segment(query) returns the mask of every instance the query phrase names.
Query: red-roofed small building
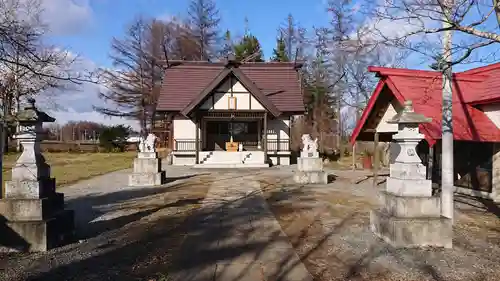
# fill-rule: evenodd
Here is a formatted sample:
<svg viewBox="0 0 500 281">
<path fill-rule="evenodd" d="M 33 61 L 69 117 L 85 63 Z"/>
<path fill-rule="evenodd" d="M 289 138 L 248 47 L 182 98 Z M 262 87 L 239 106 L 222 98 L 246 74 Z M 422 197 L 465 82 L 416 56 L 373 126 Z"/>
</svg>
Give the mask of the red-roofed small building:
<svg viewBox="0 0 500 281">
<path fill-rule="evenodd" d="M 301 85 L 298 70 L 303 64 L 295 63 L 265 62 L 261 63 L 242 63 L 230 59 L 225 62 L 209 62 L 179 61 L 171 62 L 165 73 L 157 106 L 157 113 L 161 126 L 155 126 L 154 131 L 166 146 L 172 150 L 173 165 L 195 165 L 207 167 L 256 167 L 274 165 L 286 165 L 290 163 L 290 126 L 292 116 L 303 114 L 305 110 Z"/>
<path fill-rule="evenodd" d="M 454 147 L 454 156 L 456 180 L 456 186 L 466 188 L 462 191 L 500 200 L 500 63 L 453 74 L 453 130 L 455 142 Z M 420 131 L 425 135 L 426 141 L 419 147 L 424 163 L 432 159 L 433 174 L 432 179 L 436 182 L 440 182 L 440 145 L 441 133 L 442 111 L 442 81 L 440 72 L 379 67 L 370 67 L 369 71 L 374 72 L 380 79 L 366 107 L 351 136 L 351 143 L 358 141 L 374 141 L 376 133 L 380 141 L 391 141 L 392 136 L 397 130 L 397 125 L 387 123 L 402 107 L 403 101 L 412 100 L 415 112 L 431 117 L 433 122 L 420 125 Z M 430 152 L 432 157 L 428 157 Z"/>
</svg>

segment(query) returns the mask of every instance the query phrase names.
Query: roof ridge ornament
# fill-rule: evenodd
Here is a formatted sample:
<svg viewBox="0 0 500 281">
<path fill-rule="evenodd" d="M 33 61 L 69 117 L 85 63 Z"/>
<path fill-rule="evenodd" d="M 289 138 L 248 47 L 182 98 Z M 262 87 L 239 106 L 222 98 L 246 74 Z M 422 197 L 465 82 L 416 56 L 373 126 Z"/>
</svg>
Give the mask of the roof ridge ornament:
<svg viewBox="0 0 500 281">
<path fill-rule="evenodd" d="M 239 67 L 240 64 L 241 66 L 241 62 L 237 59 L 236 59 L 235 55 L 231 53 L 227 56 L 225 66 L 226 68 L 235 67 Z"/>
</svg>

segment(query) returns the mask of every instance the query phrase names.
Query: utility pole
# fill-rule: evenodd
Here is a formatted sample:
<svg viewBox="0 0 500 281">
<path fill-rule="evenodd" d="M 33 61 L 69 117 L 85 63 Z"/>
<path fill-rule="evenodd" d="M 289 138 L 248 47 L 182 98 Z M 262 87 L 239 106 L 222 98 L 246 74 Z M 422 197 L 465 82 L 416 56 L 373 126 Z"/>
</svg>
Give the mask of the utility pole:
<svg viewBox="0 0 500 281">
<path fill-rule="evenodd" d="M 443 0 L 443 24 L 444 32 L 442 64 L 441 68 L 442 72 L 442 135 L 441 174 L 441 212 L 442 216 L 451 219 L 453 223 L 454 209 L 454 154 L 453 144 L 454 140 L 453 129 L 452 98 L 452 81 L 453 77 L 452 66 L 452 31 L 447 29 L 451 27 L 450 21 L 454 0 Z"/>
</svg>

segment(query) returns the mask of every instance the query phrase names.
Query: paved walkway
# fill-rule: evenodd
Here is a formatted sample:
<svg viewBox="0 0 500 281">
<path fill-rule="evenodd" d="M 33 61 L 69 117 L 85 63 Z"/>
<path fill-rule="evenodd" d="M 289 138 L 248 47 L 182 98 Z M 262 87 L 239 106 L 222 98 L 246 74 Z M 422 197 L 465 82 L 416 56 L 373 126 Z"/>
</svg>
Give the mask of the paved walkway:
<svg viewBox="0 0 500 281">
<path fill-rule="evenodd" d="M 299 281 L 312 280 L 311 276 L 298 257 L 279 224 L 270 211 L 259 187 L 259 183 L 254 180 L 253 173 L 230 172 L 217 174 L 205 199 L 200 212 L 190 224 L 190 228 L 182 246 L 180 255 L 171 277 L 176 281 L 262 281 Z"/>
</svg>

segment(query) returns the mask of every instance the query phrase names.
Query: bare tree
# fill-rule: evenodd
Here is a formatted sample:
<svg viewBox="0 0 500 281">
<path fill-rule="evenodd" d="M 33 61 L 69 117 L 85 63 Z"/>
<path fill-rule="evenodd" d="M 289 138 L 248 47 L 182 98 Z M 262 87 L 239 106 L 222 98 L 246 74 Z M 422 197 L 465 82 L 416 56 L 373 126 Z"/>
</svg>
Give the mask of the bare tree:
<svg viewBox="0 0 500 281">
<path fill-rule="evenodd" d="M 219 28 L 220 18 L 218 9 L 217 9 L 215 1 L 211 0 L 192 0 L 189 6 L 188 10 L 191 35 L 195 38 L 200 48 L 200 60 L 210 60 L 217 56 L 217 46 L 220 40 L 219 33 Z"/>
<path fill-rule="evenodd" d="M 498 60 L 498 48 L 490 50 L 488 54 L 478 54 L 475 50 L 500 43 L 500 35 L 499 31 L 500 21 L 500 6 L 498 0 L 486 0 L 482 1 L 474 0 L 392 0 L 388 1 L 374 1 L 374 5 L 367 5 L 367 11 L 373 19 L 371 30 L 377 40 L 387 45 L 410 50 L 416 53 L 438 60 L 442 58 L 441 42 L 444 32 L 449 31 L 453 32 L 455 39 L 451 48 L 451 65 L 462 63 L 477 62 L 487 63 Z M 401 26 L 396 32 L 388 32 L 386 28 L 389 23 L 395 26 Z M 439 63 L 447 64 L 442 59 Z M 447 7 L 451 3 L 449 11 Z"/>
<path fill-rule="evenodd" d="M 134 119 L 138 120 L 141 125 L 141 133 L 144 134 L 153 126 L 158 96 L 163 78 L 165 68 L 169 66 L 168 60 L 179 59 L 196 59 L 199 53 L 199 49 L 194 38 L 189 37 L 190 32 L 187 26 L 177 21 L 165 22 L 147 19 L 143 17 L 137 17 L 128 28 L 123 38 L 114 38 L 111 45 L 113 66 L 115 68 L 103 70 L 103 79 L 107 89 L 100 93 L 100 97 L 107 102 L 106 106 L 96 107 L 96 110 L 106 115 Z"/>
<path fill-rule="evenodd" d="M 41 12 L 41 0 L 0 0 L 0 71 L 18 72 L 18 76 L 31 76 L 30 81 L 36 80 L 34 84 L 44 84 L 48 86 L 33 85 L 34 89 L 40 88 L 44 89 L 66 82 L 76 83 L 89 82 L 97 82 L 97 73 L 84 69 L 74 69 L 74 64 L 78 62 L 78 57 L 75 55 L 56 47 L 45 44 L 45 38 L 49 29 L 40 18 Z"/>
<path fill-rule="evenodd" d="M 292 14 L 289 14 L 286 19 L 286 22 L 279 29 L 279 34 L 281 34 L 285 43 L 285 47 L 287 54 L 287 56 L 291 61 L 298 60 L 300 61 L 305 59 L 305 55 L 307 43 L 306 34 L 306 29 L 299 24 L 295 19 Z"/>
<path fill-rule="evenodd" d="M 199 58 L 201 51 L 200 45 L 198 44 L 188 23 L 182 22 L 175 18 L 167 22 L 163 22 L 166 28 L 165 31 L 165 44 L 167 51 L 169 58 L 167 59 L 190 60 L 199 60 Z"/>
<path fill-rule="evenodd" d="M 56 93 L 61 93 L 63 89 L 67 89 L 83 82 L 98 82 L 98 74 L 83 68 L 78 69 L 78 57 L 67 51 L 45 44 L 46 35 L 49 30 L 39 17 L 42 11 L 39 0 L 0 0 L 0 84 L 2 89 L 0 96 L 2 103 L 2 112 L 4 116 L 12 115 L 20 109 L 21 102 L 24 97 L 35 97 L 39 96 L 56 104 L 54 97 Z M 4 134 L 3 140 L 7 138 L 9 134 Z"/>
<path fill-rule="evenodd" d="M 325 28 L 319 28 L 315 30 L 315 49 L 314 54 L 315 58 L 310 60 L 307 66 L 307 70 L 304 75 L 305 89 L 306 94 L 305 99 L 307 113 L 306 114 L 306 119 L 310 125 L 310 132 L 314 137 L 318 137 L 319 149 L 322 154 L 330 154 L 337 145 L 335 135 L 337 133 L 336 122 L 336 114 L 335 109 L 336 97 L 330 93 L 343 76 L 337 77 L 334 72 L 328 57 L 329 52 L 327 46 L 329 41 L 328 38 L 329 31 Z"/>
<path fill-rule="evenodd" d="M 78 58 L 70 53 L 46 44 L 44 40 L 48 31 L 47 26 L 40 20 L 41 10 L 41 0 L 0 0 L 0 94 L 2 110 L 2 116 L 0 142 L 0 167 L 2 163 L 3 153 L 7 147 L 6 143 L 10 134 L 15 131 L 15 124 L 7 123 L 8 116 L 12 116 L 13 112 L 19 109 L 22 97 L 27 96 L 33 97 L 43 95 L 46 99 L 51 96 L 46 94 L 52 89 L 85 82 L 98 82 L 98 77 L 94 72 L 87 69 L 74 69 Z"/>
<path fill-rule="evenodd" d="M 150 22 L 139 16 L 129 27 L 124 38 L 118 39 L 114 38 L 112 42 L 112 51 L 111 58 L 115 69 L 109 70 L 104 70 L 104 77 L 107 89 L 99 94 L 106 101 L 111 102 L 111 106 L 99 107 L 95 109 L 106 115 L 136 119 L 140 121 L 142 134 L 145 134 L 153 119 L 156 106 L 156 89 L 162 78 L 162 63 L 164 56 L 161 52 L 165 49 L 164 28 L 160 22 Z"/>
<path fill-rule="evenodd" d="M 352 9 L 352 1 L 348 0 L 334 1 L 332 0 L 328 2 L 327 11 L 330 16 L 330 25 L 326 28 L 328 52 L 331 67 L 333 67 L 332 72 L 337 78 L 341 76 L 343 77 L 336 85 L 331 94 L 336 96 L 336 102 L 337 116 L 340 117 L 341 108 L 348 107 L 354 108 L 357 116 L 359 117 L 367 102 L 377 81 L 375 77 L 368 71 L 368 66 L 372 65 L 393 66 L 400 66 L 407 56 L 407 52 L 396 50 L 389 51 L 387 47 L 373 40 L 370 33 L 368 32 L 369 24 Z M 342 120 L 339 118 L 339 131 L 342 135 Z M 340 134 L 338 139 L 343 138 Z"/>
</svg>

